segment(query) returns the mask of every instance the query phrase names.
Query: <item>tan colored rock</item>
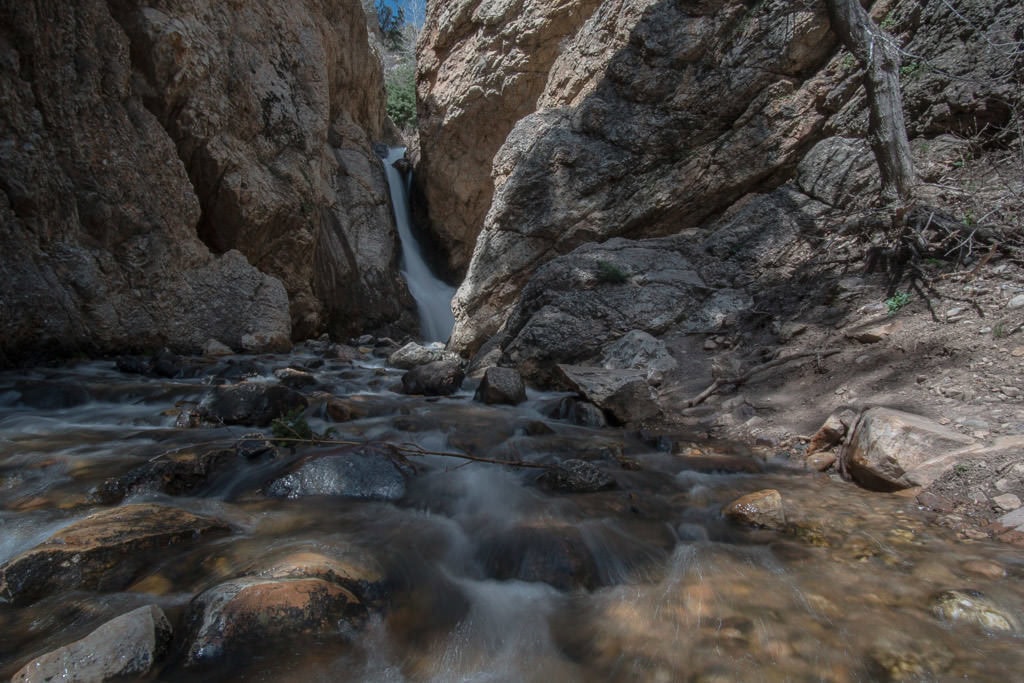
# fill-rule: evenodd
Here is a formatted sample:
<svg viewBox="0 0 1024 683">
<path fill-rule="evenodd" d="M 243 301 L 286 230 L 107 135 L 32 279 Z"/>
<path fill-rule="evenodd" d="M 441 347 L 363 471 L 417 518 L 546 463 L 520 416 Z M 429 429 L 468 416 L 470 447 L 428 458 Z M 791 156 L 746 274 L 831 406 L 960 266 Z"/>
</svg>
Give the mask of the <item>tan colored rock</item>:
<svg viewBox="0 0 1024 683">
<path fill-rule="evenodd" d="M 117 590 L 125 587 L 135 578 L 138 571 L 155 559 L 157 553 L 166 553 L 169 546 L 192 541 L 210 533 L 227 531 L 230 527 L 216 519 L 195 515 L 178 508 L 152 504 L 136 504 L 101 511 L 72 524 L 53 535 L 43 543 L 18 555 L 0 567 L 0 595 L 16 604 L 30 603 L 55 592 L 76 589 L 100 591 Z"/>
<path fill-rule="evenodd" d="M 964 457 L 963 452 L 976 443 L 973 439 L 921 416 L 886 408 L 876 407 L 864 412 L 852 438 L 846 456 L 846 469 L 859 484 L 872 490 L 891 491 L 920 486 L 926 486 L 954 466 L 958 459 Z"/>
<path fill-rule="evenodd" d="M 284 638 L 337 634 L 339 620 L 358 622 L 365 613 L 365 608 L 351 592 L 343 587 L 318 578 L 274 579 L 244 577 L 220 584 L 196 597 L 191 604 L 189 616 L 190 644 L 186 657 L 186 666 L 214 662 L 231 653 L 257 651 L 262 645 L 277 644 Z"/>
<path fill-rule="evenodd" d="M 807 454 L 811 455 L 815 453 L 838 445 L 842 440 L 855 417 L 852 411 L 847 410 L 833 413 L 825 420 L 826 421 L 812 437 L 808 445 Z"/>
<path fill-rule="evenodd" d="M 204 0 L 168 0 L 157 5 L 136 0 L 115 4 L 117 18 L 131 39 L 134 76 L 147 97 L 147 104 L 173 139 L 203 209 L 197 231 L 214 252 L 240 249 L 257 268 L 282 280 L 288 293 L 294 337 L 307 338 L 326 330 L 340 336 L 399 319 L 407 295 L 397 273 L 396 238 L 382 164 L 371 145 L 388 135 L 381 66 L 368 41 L 364 9 L 358 0 L 307 0 L 285 4 L 266 0 L 238 4 Z"/>
<path fill-rule="evenodd" d="M 601 0 L 454 0 L 430 3 L 417 52 L 419 93 L 419 156 L 417 177 L 430 209 L 432 228 L 449 251 L 449 266 L 456 271 L 465 271 L 493 195 L 492 160 L 518 120 L 535 110 L 537 101 L 548 81 L 550 68 L 559 56 L 566 41 L 576 34 Z"/>
<path fill-rule="evenodd" d="M 244 333 L 259 331 L 290 336 L 287 296 L 279 281 L 254 269 L 240 253 L 223 249 L 216 259 L 195 235 L 202 209 L 170 137 L 145 105 L 132 73 L 129 40 L 103 0 L 56 4 L 29 0 L 0 8 L 0 88 L 5 110 L 0 126 L 0 180 L 7 199 L 0 203 L 0 253 L 0 281 L 13 284 L 0 290 L 0 360 L 43 351 L 113 350 L 167 345 L 197 351 L 211 337 L 237 348 Z"/>
<path fill-rule="evenodd" d="M 760 4 L 754 11 L 745 3 L 724 0 L 696 5 L 644 0 L 617 0 L 602 3 L 567 44 L 552 67 L 535 112 L 520 119 L 493 160 L 494 195 L 467 273 L 454 302 L 457 322 L 451 343 L 456 350 L 471 352 L 499 329 L 529 275 L 545 262 L 588 241 L 603 241 L 618 235 L 654 237 L 698 225 L 748 193 L 774 186 L 769 180 L 794 165 L 820 130 L 825 117 L 819 105 L 831 87 L 827 75 L 806 79 L 802 76 L 824 62 L 834 46 L 823 7 L 795 10 L 786 4 Z"/>
<path fill-rule="evenodd" d="M 11 678 L 12 683 L 47 683 L 54 680 L 69 682 L 100 682 L 128 676 L 140 677 L 148 673 L 152 666 L 167 650 L 172 634 L 171 626 L 162 610 L 154 605 L 147 605 L 122 615 L 104 624 L 82 639 L 37 658 L 28 663 Z"/>
<path fill-rule="evenodd" d="M 786 523 L 786 518 L 781 494 L 777 490 L 771 489 L 766 489 L 742 496 L 728 504 L 723 510 L 723 514 L 726 518 L 744 525 L 774 529 L 782 529 Z"/>
</svg>

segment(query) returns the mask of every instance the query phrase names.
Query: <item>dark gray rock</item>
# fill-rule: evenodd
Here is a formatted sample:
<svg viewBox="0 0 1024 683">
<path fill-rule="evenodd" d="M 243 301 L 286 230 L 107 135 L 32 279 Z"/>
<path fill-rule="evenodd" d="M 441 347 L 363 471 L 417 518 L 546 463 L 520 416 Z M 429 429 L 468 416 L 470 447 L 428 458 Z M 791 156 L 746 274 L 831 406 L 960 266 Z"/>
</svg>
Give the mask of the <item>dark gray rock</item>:
<svg viewBox="0 0 1024 683">
<path fill-rule="evenodd" d="M 486 370 L 474 396 L 475 400 L 488 404 L 503 404 L 516 405 L 525 401 L 527 397 L 525 384 L 521 376 L 516 370 L 508 368 L 493 367 Z"/>
<path fill-rule="evenodd" d="M 291 472 L 273 481 L 266 489 L 267 495 L 292 499 L 309 496 L 340 496 L 364 499 L 397 500 L 402 498 L 406 491 L 405 478 L 396 465 L 384 454 L 368 449 L 361 449 L 332 454 L 318 455 L 306 460 Z"/>
<path fill-rule="evenodd" d="M 275 419 L 297 409 L 304 409 L 307 405 L 307 401 L 303 396 L 292 389 L 279 384 L 273 384 L 258 382 L 244 382 L 239 384 L 215 387 L 200 403 L 199 410 L 204 419 L 230 425 L 244 425 L 267 426 Z"/>
<path fill-rule="evenodd" d="M 104 505 L 111 505 L 119 503 L 129 496 L 145 492 L 161 492 L 170 495 L 191 495 L 202 489 L 216 473 L 226 471 L 239 458 L 235 449 L 176 452 L 147 463 L 121 476 L 109 478 L 97 486 L 90 495 L 93 500 Z"/>
<path fill-rule="evenodd" d="M 591 492 L 614 487 L 615 483 L 614 479 L 602 469 L 586 461 L 577 459 L 570 459 L 559 463 L 540 477 L 544 484 L 555 490 L 577 493 Z"/>
<path fill-rule="evenodd" d="M 559 365 L 558 368 L 566 385 L 579 393 L 585 398 L 621 424 L 640 422 L 657 416 L 661 410 L 652 389 L 647 380 L 647 373 L 643 370 L 612 370 L 581 366 Z"/>
<path fill-rule="evenodd" d="M 456 392 L 461 386 L 465 376 L 464 371 L 460 362 L 451 360 L 442 360 L 433 362 L 413 368 L 402 377 L 402 392 L 406 394 L 412 394 L 434 396 L 450 395 Z"/>
</svg>

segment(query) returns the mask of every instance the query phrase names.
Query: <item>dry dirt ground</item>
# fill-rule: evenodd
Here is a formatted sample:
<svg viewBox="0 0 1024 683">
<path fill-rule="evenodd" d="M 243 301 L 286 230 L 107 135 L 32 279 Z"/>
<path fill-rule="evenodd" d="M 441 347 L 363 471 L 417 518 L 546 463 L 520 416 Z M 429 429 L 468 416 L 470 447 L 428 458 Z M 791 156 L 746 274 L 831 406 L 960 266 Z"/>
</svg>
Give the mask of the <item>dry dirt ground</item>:
<svg viewBox="0 0 1024 683">
<path fill-rule="evenodd" d="M 1024 501 L 1024 271 L 1010 259 L 995 255 L 979 267 L 965 267 L 943 262 L 924 263 L 917 288 L 905 277 L 894 285 L 888 273 L 863 274 L 863 260 L 851 256 L 843 267 L 820 268 L 802 281 L 794 281 L 764 294 L 761 315 L 749 316 L 715 336 L 675 335 L 665 339 L 681 367 L 661 389 L 667 423 L 662 428 L 683 428 L 747 444 L 767 457 L 784 458 L 798 467 L 804 464 L 807 440 L 834 410 L 881 405 L 923 415 L 995 449 L 959 463 L 925 491 L 907 491 L 935 513 L 937 522 L 955 529 L 964 537 L 1002 536 L 1007 541 L 1020 541 L 1020 535 L 992 522 L 1011 511 L 1003 494 L 1012 493 Z M 802 356 L 754 375 L 740 386 L 727 386 L 697 406 L 686 405 L 712 382 L 713 367 L 733 377 L 779 357 Z"/>
</svg>

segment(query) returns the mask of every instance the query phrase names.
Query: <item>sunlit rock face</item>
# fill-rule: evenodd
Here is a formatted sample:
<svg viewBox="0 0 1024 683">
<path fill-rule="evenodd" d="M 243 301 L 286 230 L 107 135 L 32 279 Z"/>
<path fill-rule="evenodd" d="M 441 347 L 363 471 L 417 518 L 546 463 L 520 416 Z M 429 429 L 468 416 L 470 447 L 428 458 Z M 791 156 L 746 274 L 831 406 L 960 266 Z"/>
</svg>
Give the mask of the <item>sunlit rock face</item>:
<svg viewBox="0 0 1024 683">
<path fill-rule="evenodd" d="M 835 47 L 823 9 L 794 11 L 788 3 L 672 2 L 653 0 L 604 1 L 559 48 L 533 112 L 519 120 L 492 161 L 494 193 L 464 281 L 455 301 L 457 322 L 452 345 L 468 353 L 499 329 L 528 277 L 540 264 L 581 244 L 618 236 L 645 237 L 669 234 L 700 223 L 749 192 L 773 186 L 788 174 L 826 120 L 822 105 L 828 93 L 829 77 L 817 73 Z"/>
<path fill-rule="evenodd" d="M 600 0 L 455 0 L 430 4 L 418 47 L 419 153 L 417 180 L 429 209 L 432 230 L 447 252 L 449 268 L 455 272 L 465 272 L 484 218 L 493 198 L 492 160 L 519 119 L 535 110 L 538 98 L 545 90 L 551 68 L 564 48 L 600 4 Z"/>
<path fill-rule="evenodd" d="M 120 0 L 46 3 L 29 0 L 0 7 L 0 86 L 5 104 L 0 121 L 0 226 L 0 276 L 6 284 L 0 296 L 0 359 L 56 351 L 106 351 L 163 344 L 197 350 L 211 337 L 238 349 L 246 335 L 268 340 L 271 347 L 321 331 L 368 328 L 401 318 L 406 298 L 397 275 L 396 246 L 382 168 L 370 144 L 386 135 L 380 68 L 368 44 L 363 11 L 358 0 L 289 3 Z"/>
</svg>

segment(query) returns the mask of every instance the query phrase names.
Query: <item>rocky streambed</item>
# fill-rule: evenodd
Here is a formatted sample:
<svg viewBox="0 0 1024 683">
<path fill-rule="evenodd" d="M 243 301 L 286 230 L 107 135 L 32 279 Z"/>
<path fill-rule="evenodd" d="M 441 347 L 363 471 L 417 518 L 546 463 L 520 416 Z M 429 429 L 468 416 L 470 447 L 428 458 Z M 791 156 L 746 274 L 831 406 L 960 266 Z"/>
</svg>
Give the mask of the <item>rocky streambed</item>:
<svg viewBox="0 0 1024 683">
<path fill-rule="evenodd" d="M 933 524 L 913 497 L 871 492 L 793 466 L 790 452 L 761 454 L 680 434 L 595 427 L 595 412 L 571 394 L 501 391 L 514 378 L 497 376 L 480 392 L 472 380 L 445 397 L 402 394 L 459 382 L 457 371 L 413 380 L 384 360 L 395 347 L 366 338 L 362 347 L 308 342 L 290 355 L 183 359 L 167 354 L 6 372 L 0 381 L 0 677 L 40 681 L 68 670 L 95 680 L 123 675 L 163 680 L 495 681 L 1008 680 L 1024 663 L 1020 642 L 1024 612 L 1024 557 L 1012 545 L 962 541 Z"/>
</svg>

